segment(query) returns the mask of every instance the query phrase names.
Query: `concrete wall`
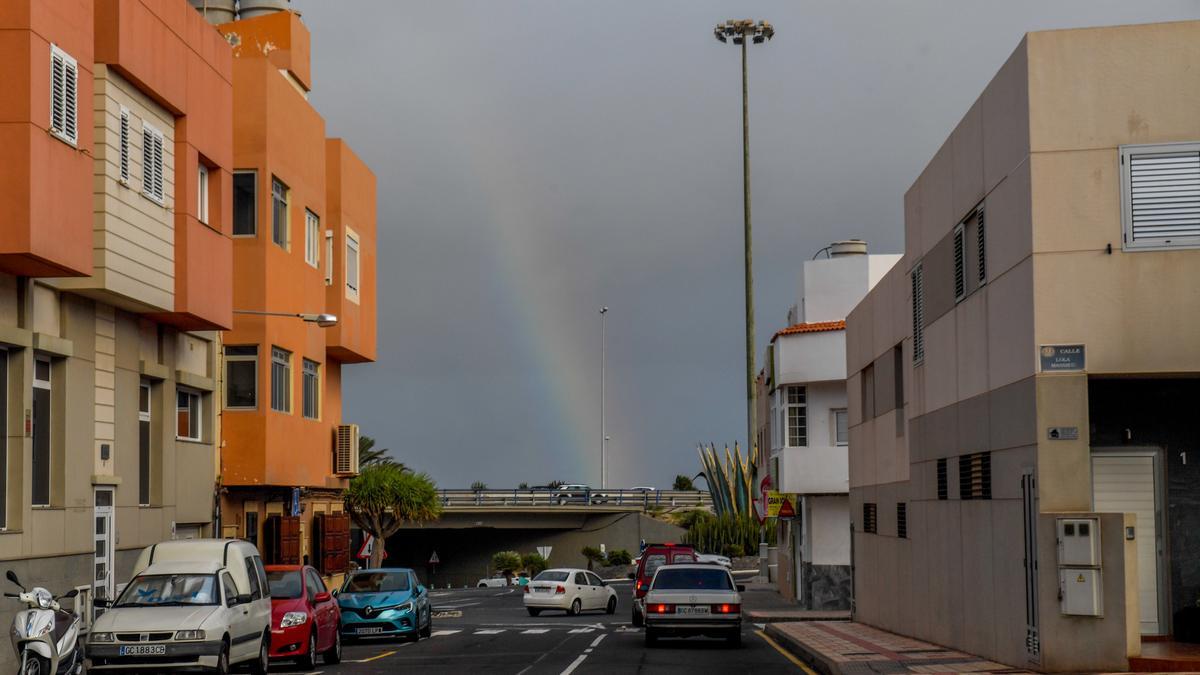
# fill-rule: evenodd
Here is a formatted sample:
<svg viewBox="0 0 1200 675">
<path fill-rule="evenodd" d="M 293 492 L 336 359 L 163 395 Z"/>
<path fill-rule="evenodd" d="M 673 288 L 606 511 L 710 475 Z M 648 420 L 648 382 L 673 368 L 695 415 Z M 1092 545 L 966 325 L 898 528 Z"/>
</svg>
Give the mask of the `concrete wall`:
<svg viewBox="0 0 1200 675">
<path fill-rule="evenodd" d="M 779 447 L 773 451 L 773 456 L 778 458 L 779 474 L 776 490 L 783 492 L 806 494 L 843 493 L 848 489 L 847 447 L 835 445 L 833 410 L 846 408 L 845 386 L 842 381 L 810 383 L 806 385 L 807 397 L 807 447 Z M 786 432 L 786 419 L 781 417 L 779 423 Z"/>
<path fill-rule="evenodd" d="M 872 286 L 902 257 L 898 254 L 873 255 L 851 255 L 804 261 L 800 280 L 801 322 L 808 323 L 843 319 Z"/>
</svg>

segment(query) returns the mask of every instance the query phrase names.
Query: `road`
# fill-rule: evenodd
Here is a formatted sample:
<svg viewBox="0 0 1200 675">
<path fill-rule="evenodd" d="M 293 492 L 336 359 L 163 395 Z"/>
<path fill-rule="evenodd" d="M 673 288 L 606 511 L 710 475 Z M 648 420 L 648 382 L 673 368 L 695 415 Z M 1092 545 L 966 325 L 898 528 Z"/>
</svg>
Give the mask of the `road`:
<svg viewBox="0 0 1200 675">
<path fill-rule="evenodd" d="M 704 638 L 660 641 L 659 647 L 645 648 L 642 630 L 630 627 L 631 582 L 615 582 L 619 605 L 614 616 L 597 610 L 573 618 L 557 612 L 530 618 L 523 607 L 521 590 L 514 588 L 439 590 L 430 593 L 436 611 L 432 637 L 416 643 L 393 641 L 365 641 L 344 647 L 343 664 L 319 667 L 315 672 L 329 674 L 382 674 L 418 668 L 419 672 L 469 673 L 482 672 L 521 675 L 606 673 L 799 672 L 799 667 L 761 636 L 759 625 L 745 624 L 742 648 L 730 648 L 723 641 Z M 272 672 L 300 673 L 305 672 L 286 664 L 272 666 Z"/>
</svg>

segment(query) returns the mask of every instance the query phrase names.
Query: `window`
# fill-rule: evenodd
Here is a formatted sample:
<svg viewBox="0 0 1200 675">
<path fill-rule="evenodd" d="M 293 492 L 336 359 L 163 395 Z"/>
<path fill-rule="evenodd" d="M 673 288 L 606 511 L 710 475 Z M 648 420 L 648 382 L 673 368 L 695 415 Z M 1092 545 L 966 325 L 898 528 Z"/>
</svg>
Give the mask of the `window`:
<svg viewBox="0 0 1200 675">
<path fill-rule="evenodd" d="M 360 282 L 359 269 L 359 241 L 356 235 L 347 231 L 346 238 L 346 256 L 345 263 L 346 277 L 347 297 L 357 302 L 359 295 Z"/>
<path fill-rule="evenodd" d="M 937 460 L 936 470 L 937 474 L 936 478 L 937 482 L 937 500 L 948 500 L 948 487 L 947 460 L 945 457 Z"/>
<path fill-rule="evenodd" d="M 152 450 L 151 417 L 151 385 L 143 380 L 139 387 L 138 417 L 139 421 L 139 459 L 138 468 L 139 480 L 138 505 L 147 507 L 151 502 L 151 464 L 153 455 Z"/>
<path fill-rule="evenodd" d="M 302 383 L 303 397 L 303 414 L 307 419 L 319 419 L 319 363 L 303 358 L 303 379 Z"/>
<path fill-rule="evenodd" d="M 979 452 L 958 457 L 959 465 L 959 485 L 960 499 L 964 500 L 991 499 L 990 452 Z"/>
<path fill-rule="evenodd" d="M 906 503 L 900 502 L 902 503 L 897 503 L 897 538 L 907 538 L 907 532 Z"/>
<path fill-rule="evenodd" d="M 1129 145 L 1120 147 L 1122 195 L 1123 249 L 1153 249 L 1200 246 L 1200 143 L 1172 143 L 1156 145 Z"/>
<path fill-rule="evenodd" d="M 238 596 L 237 590 L 230 573 L 226 571 L 221 573 L 221 578 L 223 590 L 225 598 L 225 603 L 227 607 L 232 607 L 236 604 Z"/>
<path fill-rule="evenodd" d="M 203 163 L 198 166 L 198 200 L 197 209 L 198 219 L 201 223 L 208 224 L 209 220 L 209 170 Z"/>
<path fill-rule="evenodd" d="M 246 171 L 235 171 L 233 175 L 233 236 L 255 236 L 257 229 L 257 172 L 252 170 Z"/>
<path fill-rule="evenodd" d="M 786 390 L 787 418 L 787 446 L 792 447 L 807 447 L 806 403 L 806 388 L 802 386 L 787 386 Z"/>
<path fill-rule="evenodd" d="M 958 301 L 966 297 L 965 246 L 965 233 L 963 224 L 959 224 L 955 229 L 953 235 L 954 265 L 954 278 L 955 300 Z"/>
<path fill-rule="evenodd" d="M 7 450 L 8 438 L 8 353 L 4 348 L 0 348 L 0 531 L 7 529 L 7 506 L 8 454 Z"/>
<path fill-rule="evenodd" d="M 245 514 L 245 526 L 244 539 L 257 547 L 259 538 L 258 535 L 259 529 L 258 525 L 259 521 L 259 514 L 255 511 L 247 511 Z"/>
<path fill-rule="evenodd" d="M 73 145 L 77 143 L 77 73 L 78 69 L 76 60 L 55 45 L 51 45 L 51 107 L 50 131 L 57 137 Z"/>
<path fill-rule="evenodd" d="M 274 243 L 286 249 L 289 245 L 288 230 L 289 188 L 283 183 L 273 176 L 272 181 L 272 239 Z"/>
<path fill-rule="evenodd" d="M 835 445 L 842 446 L 848 445 L 848 411 L 845 409 L 837 409 L 832 411 L 834 422 L 834 439 Z"/>
<path fill-rule="evenodd" d="M 320 220 L 318 216 L 310 210 L 306 209 L 305 248 L 305 259 L 308 264 L 315 268 L 319 268 L 320 248 Z"/>
<path fill-rule="evenodd" d="M 875 389 L 874 364 L 870 363 L 861 372 L 861 399 L 860 403 L 862 412 L 862 417 L 863 421 L 869 421 L 874 419 L 875 415 Z"/>
<path fill-rule="evenodd" d="M 34 365 L 32 400 L 32 478 L 31 504 L 37 506 L 50 506 L 51 454 L 51 362 L 49 358 L 36 357 Z"/>
<path fill-rule="evenodd" d="M 319 581 L 319 579 L 312 570 L 305 570 L 304 577 L 304 583 L 309 602 L 313 602 L 316 596 L 322 592 L 323 586 Z"/>
<path fill-rule="evenodd" d="M 257 407 L 257 390 L 258 346 L 225 346 L 224 351 L 225 356 L 226 392 L 225 407 L 235 409 L 253 409 Z"/>
<path fill-rule="evenodd" d="M 976 246 L 977 274 L 980 285 L 986 283 L 987 276 L 986 271 L 985 223 L 984 209 L 978 208 L 976 216 Z"/>
<path fill-rule="evenodd" d="M 196 391 L 180 388 L 177 392 L 177 437 L 183 440 L 202 441 L 201 400 L 201 395 Z"/>
<path fill-rule="evenodd" d="M 127 184 L 130 177 L 129 163 L 130 123 L 130 113 L 128 109 L 122 106 L 120 110 L 119 145 L 119 176 L 122 183 Z"/>
<path fill-rule="evenodd" d="M 877 533 L 877 505 L 874 503 L 863 503 L 863 531 L 866 533 Z"/>
<path fill-rule="evenodd" d="M 894 399 L 896 428 L 895 432 L 897 437 L 903 436 L 906 428 L 906 421 L 904 411 L 905 396 L 904 391 L 904 372 L 903 349 L 902 344 L 897 344 L 892 349 L 893 359 Z"/>
<path fill-rule="evenodd" d="M 271 380 L 271 406 L 273 410 L 286 413 L 291 413 L 290 368 L 291 353 L 278 347 L 272 347 Z"/>
<path fill-rule="evenodd" d="M 924 353 L 924 341 L 923 337 L 924 321 L 923 265 L 918 264 L 911 272 L 912 300 L 913 344 L 913 364 L 918 364 L 923 361 Z"/>
<path fill-rule="evenodd" d="M 325 230 L 325 257 L 326 261 L 325 274 L 325 283 L 327 287 L 333 285 L 334 275 L 333 240 L 333 230 Z"/>
<path fill-rule="evenodd" d="M 142 167 L 143 193 L 152 200 L 160 204 L 164 202 L 163 163 L 163 134 L 149 123 L 143 122 L 143 158 Z"/>
<path fill-rule="evenodd" d="M 247 569 L 247 576 L 249 584 L 251 601 L 262 598 L 262 589 L 258 575 L 256 565 L 253 557 L 244 559 L 245 565 Z"/>
</svg>

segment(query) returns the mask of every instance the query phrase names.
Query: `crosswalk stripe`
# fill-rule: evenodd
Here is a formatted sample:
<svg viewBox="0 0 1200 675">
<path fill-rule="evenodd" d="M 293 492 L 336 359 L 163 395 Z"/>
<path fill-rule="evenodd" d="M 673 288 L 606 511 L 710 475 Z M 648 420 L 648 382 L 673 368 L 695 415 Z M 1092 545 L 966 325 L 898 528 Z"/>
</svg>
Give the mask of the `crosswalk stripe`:
<svg viewBox="0 0 1200 675">
<path fill-rule="evenodd" d="M 594 632 L 595 628 L 579 628 L 577 629 L 573 629 L 567 632 L 576 634 L 581 633 L 589 633 Z"/>
<path fill-rule="evenodd" d="M 490 635 L 497 634 L 505 632 L 505 629 L 487 629 L 483 630 L 479 630 L 475 631 L 474 635 Z"/>
<path fill-rule="evenodd" d="M 522 631 L 522 634 L 541 634 L 549 632 L 549 629 L 529 629 Z"/>
<path fill-rule="evenodd" d="M 452 635 L 461 632 L 461 630 L 438 630 L 431 633 L 430 637 L 445 636 Z"/>
</svg>

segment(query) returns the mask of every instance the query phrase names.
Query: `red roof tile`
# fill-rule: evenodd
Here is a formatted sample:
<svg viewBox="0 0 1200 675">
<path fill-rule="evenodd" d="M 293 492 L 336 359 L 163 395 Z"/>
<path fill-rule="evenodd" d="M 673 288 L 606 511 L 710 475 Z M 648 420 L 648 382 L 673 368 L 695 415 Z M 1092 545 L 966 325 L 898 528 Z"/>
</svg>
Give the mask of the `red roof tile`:
<svg viewBox="0 0 1200 675">
<path fill-rule="evenodd" d="M 779 336 L 807 333 L 826 332 L 830 331 L 845 330 L 846 324 L 844 320 L 831 321 L 807 323 L 802 323 L 791 326 L 778 331 L 772 338 L 773 343 Z"/>
</svg>

